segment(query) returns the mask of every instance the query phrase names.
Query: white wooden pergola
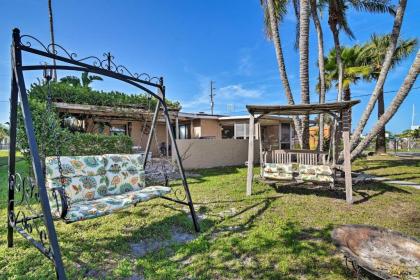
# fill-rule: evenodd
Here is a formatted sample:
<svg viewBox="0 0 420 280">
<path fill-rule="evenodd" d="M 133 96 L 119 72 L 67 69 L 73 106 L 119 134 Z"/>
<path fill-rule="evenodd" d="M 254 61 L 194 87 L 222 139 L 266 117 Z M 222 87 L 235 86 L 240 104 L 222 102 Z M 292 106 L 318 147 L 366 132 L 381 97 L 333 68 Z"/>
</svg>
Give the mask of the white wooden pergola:
<svg viewBox="0 0 420 280">
<path fill-rule="evenodd" d="M 293 116 L 317 114 L 330 114 L 337 122 L 341 122 L 342 126 L 343 152 L 344 156 L 344 160 L 342 168 L 344 170 L 345 178 L 346 201 L 350 204 L 353 202 L 352 193 L 351 161 L 350 158 L 350 129 L 349 125 L 350 111 L 352 107 L 360 102 L 359 100 L 352 100 L 350 101 L 346 101 L 330 103 L 316 104 L 282 105 L 246 105 L 247 109 L 250 114 L 249 125 L 249 137 L 248 160 L 248 166 L 247 179 L 246 194 L 251 196 L 254 174 L 254 148 L 255 124 L 258 124 L 259 120 L 265 116 L 271 115 L 280 116 Z M 336 163 L 335 151 L 333 151 L 333 165 L 339 167 Z M 260 158 L 262 160 L 262 146 L 260 141 Z M 259 128 L 257 133 L 261 133 Z M 259 135 L 258 139 L 261 139 L 261 135 Z"/>
</svg>

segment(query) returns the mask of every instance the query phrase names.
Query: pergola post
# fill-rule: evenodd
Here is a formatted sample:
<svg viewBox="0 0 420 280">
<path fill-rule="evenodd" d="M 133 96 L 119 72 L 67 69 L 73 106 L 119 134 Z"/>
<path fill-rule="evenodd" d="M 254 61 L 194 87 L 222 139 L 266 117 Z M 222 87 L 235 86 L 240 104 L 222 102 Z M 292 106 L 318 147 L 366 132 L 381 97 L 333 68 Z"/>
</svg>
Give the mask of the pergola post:
<svg viewBox="0 0 420 280">
<path fill-rule="evenodd" d="M 257 133 L 258 137 L 259 149 L 259 153 L 260 159 L 259 157 L 260 163 L 260 174 L 261 178 L 263 176 L 264 160 L 265 160 L 263 154 L 262 139 L 261 126 L 261 122 L 259 122 L 257 123 L 258 129 Z"/>
<path fill-rule="evenodd" d="M 342 132 L 343 142 L 344 164 L 345 180 L 346 200 L 348 204 L 352 204 L 353 202 L 352 191 L 352 186 L 351 163 L 350 144 L 349 135 L 350 131 L 349 122 L 349 109 L 345 109 L 342 113 L 342 126 L 343 130 Z"/>
<path fill-rule="evenodd" d="M 254 115 L 252 114 L 250 115 L 249 124 L 249 137 L 248 158 L 248 165 L 247 176 L 246 195 L 249 195 L 248 196 L 252 194 L 253 174 L 254 153 Z"/>
</svg>

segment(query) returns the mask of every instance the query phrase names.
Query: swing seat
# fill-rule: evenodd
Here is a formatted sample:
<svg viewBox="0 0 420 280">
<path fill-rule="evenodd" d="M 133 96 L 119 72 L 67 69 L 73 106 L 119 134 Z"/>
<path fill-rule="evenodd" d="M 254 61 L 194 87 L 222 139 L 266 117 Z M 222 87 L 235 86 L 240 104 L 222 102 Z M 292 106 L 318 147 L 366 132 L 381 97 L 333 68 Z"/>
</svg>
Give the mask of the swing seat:
<svg viewBox="0 0 420 280">
<path fill-rule="evenodd" d="M 326 165 L 311 165 L 299 164 L 299 174 L 298 179 L 299 179 L 305 182 L 326 183 L 334 183 L 333 172 L 330 166 Z"/>
<path fill-rule="evenodd" d="M 268 163 L 265 163 L 263 172 L 263 177 L 267 179 L 270 179 L 282 181 L 288 181 L 293 180 L 293 168 L 292 164 L 269 163 Z"/>
<path fill-rule="evenodd" d="M 60 157 L 62 174 L 56 157 L 46 157 L 46 185 L 49 190 L 49 199 L 52 212 L 56 218 L 61 218 L 68 222 L 73 222 L 97 217 L 106 215 L 135 204 L 165 195 L 171 191 L 170 187 L 160 186 L 146 186 L 145 179 L 145 173 L 143 169 L 143 154 L 107 154 L 103 155 L 83 156 L 64 156 Z"/>
</svg>

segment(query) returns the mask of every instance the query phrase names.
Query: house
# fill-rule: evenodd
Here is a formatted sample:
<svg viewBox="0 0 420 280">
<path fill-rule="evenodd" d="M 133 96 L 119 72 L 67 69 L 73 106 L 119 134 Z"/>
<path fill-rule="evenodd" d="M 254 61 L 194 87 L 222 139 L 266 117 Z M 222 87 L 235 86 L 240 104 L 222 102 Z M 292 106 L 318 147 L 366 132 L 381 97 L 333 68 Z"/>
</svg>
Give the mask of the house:
<svg viewBox="0 0 420 280">
<path fill-rule="evenodd" d="M 243 164 L 246 160 L 249 129 L 249 116 L 236 116 L 214 115 L 203 113 L 187 113 L 172 109 L 170 115 L 175 136 L 181 154 L 186 158 L 184 164 L 188 168 L 199 168 L 227 165 Z M 148 111 L 141 107 L 132 106 L 114 107 L 56 102 L 54 105 L 63 119 L 66 126 L 72 130 L 90 133 L 98 133 L 110 135 L 123 134 L 130 136 L 133 140 L 134 150 L 144 150 L 150 129 L 153 112 Z M 290 118 L 272 117 L 263 117 L 259 125 L 255 128 L 257 132 L 261 128 L 261 143 L 268 149 L 292 149 L 296 142 L 292 121 Z M 162 154 L 171 156 L 171 143 L 164 119 L 159 117 L 157 124 L 156 133 L 151 148 L 152 155 L 156 157 Z M 204 164 L 203 154 L 224 155 L 224 159 L 215 157 L 212 161 Z M 258 132 L 255 140 L 259 143 Z"/>
</svg>

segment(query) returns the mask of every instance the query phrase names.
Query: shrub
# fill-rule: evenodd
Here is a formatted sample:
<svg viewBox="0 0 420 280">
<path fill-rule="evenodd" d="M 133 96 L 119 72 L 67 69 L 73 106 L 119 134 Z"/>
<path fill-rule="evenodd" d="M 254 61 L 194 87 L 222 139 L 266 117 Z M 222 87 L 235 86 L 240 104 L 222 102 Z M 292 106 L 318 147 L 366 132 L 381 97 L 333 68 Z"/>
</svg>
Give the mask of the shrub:
<svg viewBox="0 0 420 280">
<path fill-rule="evenodd" d="M 32 98 L 29 101 L 38 148 L 41 156 L 51 156 L 56 155 L 57 148 L 60 155 L 64 155 L 68 156 L 75 155 L 90 155 L 110 153 L 130 153 L 133 144 L 131 138 L 125 135 L 107 136 L 109 135 L 82 133 L 71 133 L 68 129 L 61 127 L 61 122 L 57 114 L 54 110 L 47 114 L 46 103 L 36 99 Z M 18 116 L 17 147 L 22 153 L 24 157 L 28 160 L 30 159 L 29 147 L 25 130 L 21 111 L 19 109 Z"/>
<path fill-rule="evenodd" d="M 62 82 L 51 82 L 51 93 L 53 101 L 70 103 L 75 104 L 85 104 L 103 106 L 147 106 L 149 101 L 147 94 L 130 95 L 116 91 L 107 92 L 94 90 L 89 87 L 78 86 L 74 86 L 68 83 Z M 43 102 L 47 101 L 47 86 L 42 84 L 32 84 L 29 92 L 30 98 L 37 99 Z M 166 100 L 168 107 L 175 109 L 181 109 L 179 102 L 173 102 L 169 100 Z M 151 97 L 150 102 L 152 106 L 156 105 L 156 99 Z"/>
</svg>

